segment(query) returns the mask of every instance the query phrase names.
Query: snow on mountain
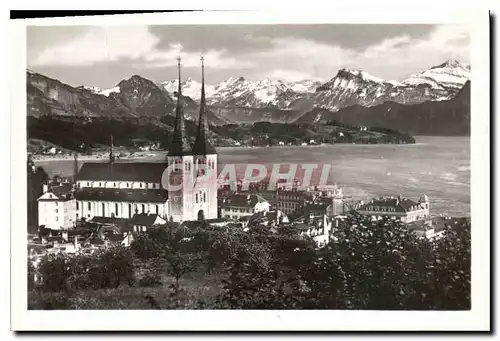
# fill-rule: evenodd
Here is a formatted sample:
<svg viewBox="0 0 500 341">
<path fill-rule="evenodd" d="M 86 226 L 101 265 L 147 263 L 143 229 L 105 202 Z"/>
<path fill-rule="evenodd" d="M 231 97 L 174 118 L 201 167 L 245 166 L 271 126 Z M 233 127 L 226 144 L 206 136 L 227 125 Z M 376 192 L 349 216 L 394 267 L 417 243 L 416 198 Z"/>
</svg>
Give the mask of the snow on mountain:
<svg viewBox="0 0 500 341">
<path fill-rule="evenodd" d="M 98 94 L 102 91 L 102 89 L 98 87 L 82 85 L 77 88 L 87 90 L 93 93 Z"/>
<path fill-rule="evenodd" d="M 99 87 L 83 85 L 76 88 L 81 89 L 89 91 L 95 94 L 107 96 L 108 98 L 111 93 L 119 93 L 120 91 L 120 87 L 118 86 L 108 89 L 103 89 Z"/>
<path fill-rule="evenodd" d="M 103 90 L 99 92 L 98 93 L 107 97 L 112 93 L 120 93 L 120 88 L 119 86 L 115 86 L 115 87 L 108 89 Z"/>
<path fill-rule="evenodd" d="M 247 80 L 242 77 L 236 78 L 232 77 L 218 84 L 212 93 L 207 97 L 207 101 L 211 104 L 215 105 L 257 108 L 263 107 L 274 108 L 287 108 L 294 99 L 298 98 L 298 92 L 294 91 L 290 85 L 280 80 L 275 80 L 267 79 L 255 81 Z M 308 91 L 306 84 L 302 84 L 302 91 Z"/>
<path fill-rule="evenodd" d="M 289 83 L 290 88 L 294 91 L 298 93 L 313 93 L 315 92 L 317 87 L 321 86 L 321 81 L 309 80 L 301 80 L 303 81 L 293 82 Z"/>
<path fill-rule="evenodd" d="M 415 104 L 427 101 L 440 101 L 452 98 L 463 86 L 470 77 L 470 66 L 451 60 L 409 77 L 401 82 L 392 80 L 388 81 L 371 75 L 361 70 L 340 69 L 335 77 L 318 88 L 315 94 L 309 96 L 309 100 L 317 107 L 325 108 L 334 111 L 350 105 L 374 106 L 388 101 L 404 104 Z"/>
<path fill-rule="evenodd" d="M 433 89 L 453 89 L 457 91 L 463 87 L 466 81 L 470 79 L 470 65 L 466 65 L 454 60 L 449 60 L 444 63 L 433 67 L 421 73 L 410 76 L 401 83 L 406 85 L 417 86 L 421 85 L 425 86 L 429 86 Z"/>
<path fill-rule="evenodd" d="M 354 70 L 346 68 L 342 68 L 338 72 L 336 76 L 329 81 L 317 88 L 316 92 L 308 98 L 317 106 L 334 111 L 346 106 L 357 104 L 365 106 L 371 106 L 379 104 L 384 101 L 392 101 L 401 96 L 403 89 L 401 83 L 393 80 L 389 81 L 373 76 L 362 70 Z"/>
<path fill-rule="evenodd" d="M 182 94 L 191 98 L 195 100 L 199 100 L 201 96 L 201 83 L 196 81 L 191 78 L 188 78 L 182 82 L 181 86 Z M 178 87 L 178 79 L 172 80 L 164 81 L 160 83 L 160 87 L 167 91 L 171 96 L 177 91 Z M 214 90 L 214 86 L 205 84 L 205 91 L 207 98 Z"/>
</svg>

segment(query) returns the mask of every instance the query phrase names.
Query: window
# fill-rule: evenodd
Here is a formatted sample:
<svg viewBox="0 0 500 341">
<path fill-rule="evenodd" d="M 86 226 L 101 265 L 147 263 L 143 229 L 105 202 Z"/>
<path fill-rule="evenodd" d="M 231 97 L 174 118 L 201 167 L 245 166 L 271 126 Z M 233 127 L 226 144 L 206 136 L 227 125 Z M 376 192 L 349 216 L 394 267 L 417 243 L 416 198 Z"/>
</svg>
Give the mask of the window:
<svg viewBox="0 0 500 341">
<path fill-rule="evenodd" d="M 203 202 L 206 202 L 206 194 L 204 191 L 203 196 Z"/>
<path fill-rule="evenodd" d="M 115 183 L 113 183 L 114 187 L 117 187 L 117 184 Z"/>
<path fill-rule="evenodd" d="M 155 209 L 157 216 L 159 213 L 159 205 L 155 205 Z"/>
<path fill-rule="evenodd" d="M 91 204 L 92 203 L 88 202 L 88 210 L 91 210 Z"/>
<path fill-rule="evenodd" d="M 143 184 L 141 182 L 140 185 L 141 189 L 143 186 Z"/>
<path fill-rule="evenodd" d="M 106 215 L 105 210 L 105 203 L 102 203 L 102 216 L 105 216 Z"/>
<path fill-rule="evenodd" d="M 101 182 L 99 182 L 98 186 L 101 187 Z"/>
<path fill-rule="evenodd" d="M 87 182 L 87 186 L 90 186 L 90 182 Z"/>
<path fill-rule="evenodd" d="M 57 216 L 56 216 L 55 220 L 58 221 L 59 220 Z"/>
<path fill-rule="evenodd" d="M 58 213 L 58 209 L 55 209 L 55 213 Z"/>
<path fill-rule="evenodd" d="M 142 213 L 145 213 L 145 206 L 146 205 L 142 204 Z"/>
<path fill-rule="evenodd" d="M 126 187 L 129 188 L 130 184 L 128 183 L 127 182 Z"/>
<path fill-rule="evenodd" d="M 132 204 L 128 204 L 128 214 L 129 218 L 131 218 L 132 210 Z"/>
<path fill-rule="evenodd" d="M 115 215 L 118 216 L 118 212 L 119 208 L 118 207 L 118 203 L 115 203 Z"/>
<path fill-rule="evenodd" d="M 76 214 L 76 218 L 78 219 L 79 218 L 79 214 L 77 212 Z"/>
<path fill-rule="evenodd" d="M 79 210 L 79 203 L 77 200 L 76 205 L 76 209 Z"/>
<path fill-rule="evenodd" d="M 198 197 L 198 193 L 196 193 L 196 199 L 195 200 L 197 204 L 199 200 Z"/>
</svg>

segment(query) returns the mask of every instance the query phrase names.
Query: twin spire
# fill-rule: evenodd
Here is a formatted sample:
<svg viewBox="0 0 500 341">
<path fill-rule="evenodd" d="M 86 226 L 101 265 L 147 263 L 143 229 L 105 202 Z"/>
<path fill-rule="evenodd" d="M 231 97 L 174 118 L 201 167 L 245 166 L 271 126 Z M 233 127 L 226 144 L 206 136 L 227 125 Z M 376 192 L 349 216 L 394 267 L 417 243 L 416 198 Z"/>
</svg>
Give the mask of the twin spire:
<svg viewBox="0 0 500 341">
<path fill-rule="evenodd" d="M 207 138 L 209 125 L 208 124 L 205 92 L 204 69 L 204 56 L 201 57 L 202 71 L 202 85 L 201 92 L 200 111 L 198 125 L 195 141 L 191 149 L 185 130 L 181 85 L 181 71 L 180 64 L 181 58 L 177 57 L 178 63 L 178 73 L 179 77 L 178 81 L 177 102 L 174 130 L 171 147 L 167 156 L 200 155 L 216 154 L 215 148 L 210 143 Z"/>
</svg>

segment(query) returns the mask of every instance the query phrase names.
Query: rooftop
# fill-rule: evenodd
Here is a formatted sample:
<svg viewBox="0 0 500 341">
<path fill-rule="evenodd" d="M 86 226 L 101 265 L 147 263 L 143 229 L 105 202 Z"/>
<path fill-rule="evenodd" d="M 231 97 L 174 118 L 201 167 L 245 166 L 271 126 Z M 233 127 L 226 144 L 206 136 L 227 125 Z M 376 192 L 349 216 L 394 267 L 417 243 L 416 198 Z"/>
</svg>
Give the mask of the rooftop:
<svg viewBox="0 0 500 341">
<path fill-rule="evenodd" d="M 164 189 L 127 189 L 105 188 L 90 188 L 84 187 L 75 191 L 75 197 L 77 200 L 92 201 L 113 201 L 136 202 L 164 203 L 168 198 L 168 191 Z"/>
<path fill-rule="evenodd" d="M 110 169 L 109 163 L 105 162 L 100 163 L 96 162 L 89 162 L 84 163 L 76 177 L 76 181 L 137 181 L 153 183 L 160 183 L 164 172 L 167 164 L 159 162 L 115 162 Z"/>
<path fill-rule="evenodd" d="M 222 207 L 238 207 L 253 208 L 259 203 L 268 201 L 258 194 L 243 194 L 235 193 L 224 199 L 222 203 Z"/>
<path fill-rule="evenodd" d="M 381 198 L 374 199 L 360 206 L 358 210 L 363 211 L 368 210 L 366 211 L 371 211 L 370 207 L 378 208 L 381 207 L 390 208 L 394 208 L 394 212 L 400 212 L 404 213 L 409 211 L 413 208 L 419 208 L 421 207 L 420 203 L 407 198 L 399 197 L 393 198 L 395 197 Z"/>
<path fill-rule="evenodd" d="M 141 213 L 139 214 L 135 214 L 131 219 L 131 223 L 134 225 L 146 226 L 150 226 L 154 225 L 158 218 L 160 218 L 157 214 L 145 213 Z"/>
</svg>

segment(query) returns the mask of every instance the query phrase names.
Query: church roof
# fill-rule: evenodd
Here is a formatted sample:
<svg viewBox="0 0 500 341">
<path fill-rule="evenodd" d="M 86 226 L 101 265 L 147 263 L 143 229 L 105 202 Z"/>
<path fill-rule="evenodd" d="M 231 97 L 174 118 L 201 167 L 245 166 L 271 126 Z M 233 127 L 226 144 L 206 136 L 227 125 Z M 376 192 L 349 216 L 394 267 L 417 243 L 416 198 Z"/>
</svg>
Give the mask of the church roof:
<svg viewBox="0 0 500 341">
<path fill-rule="evenodd" d="M 164 163 L 144 162 L 123 162 L 113 163 L 111 173 L 110 171 L 108 163 L 102 163 L 95 162 L 91 163 L 84 163 L 76 177 L 76 181 L 131 181 L 155 183 L 160 183 L 164 170 L 165 172 L 166 166 Z"/>
<path fill-rule="evenodd" d="M 126 189 L 104 188 L 89 188 L 85 187 L 75 191 L 75 197 L 77 200 L 90 201 L 111 201 L 134 202 L 142 202 L 165 203 L 168 198 L 168 192 L 164 189 Z"/>
</svg>

